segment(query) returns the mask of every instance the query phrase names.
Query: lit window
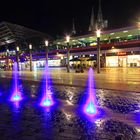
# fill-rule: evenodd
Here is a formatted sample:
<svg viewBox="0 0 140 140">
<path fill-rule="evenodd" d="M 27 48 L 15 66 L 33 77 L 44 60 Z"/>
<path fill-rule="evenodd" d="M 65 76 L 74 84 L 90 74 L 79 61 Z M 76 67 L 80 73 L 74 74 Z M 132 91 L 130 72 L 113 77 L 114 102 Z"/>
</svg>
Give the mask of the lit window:
<svg viewBox="0 0 140 140">
<path fill-rule="evenodd" d="M 114 35 L 116 33 L 110 33 L 110 35 Z"/>
<path fill-rule="evenodd" d="M 126 30 L 122 32 L 126 33 L 129 31 Z"/>
</svg>

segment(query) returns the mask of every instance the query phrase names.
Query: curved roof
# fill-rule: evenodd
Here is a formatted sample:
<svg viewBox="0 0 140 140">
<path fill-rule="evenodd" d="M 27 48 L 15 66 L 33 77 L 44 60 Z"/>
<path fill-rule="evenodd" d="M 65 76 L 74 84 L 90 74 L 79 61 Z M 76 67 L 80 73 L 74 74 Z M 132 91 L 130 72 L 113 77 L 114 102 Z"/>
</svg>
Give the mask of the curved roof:
<svg viewBox="0 0 140 140">
<path fill-rule="evenodd" d="M 15 42 L 22 39 L 28 39 L 32 38 L 39 37 L 43 39 L 47 39 L 51 40 L 54 39 L 50 36 L 44 33 L 31 29 L 25 27 L 20 25 L 14 24 L 7 22 L 1 22 L 0 25 L 0 46 Z"/>
</svg>

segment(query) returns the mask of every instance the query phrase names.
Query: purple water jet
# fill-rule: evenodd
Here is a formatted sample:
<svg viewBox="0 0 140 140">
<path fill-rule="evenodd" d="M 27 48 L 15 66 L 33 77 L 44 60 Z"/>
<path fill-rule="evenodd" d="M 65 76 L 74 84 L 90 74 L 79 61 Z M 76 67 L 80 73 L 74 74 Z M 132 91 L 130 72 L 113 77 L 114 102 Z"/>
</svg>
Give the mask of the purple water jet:
<svg viewBox="0 0 140 140">
<path fill-rule="evenodd" d="M 87 100 L 84 106 L 84 111 L 87 115 L 92 116 L 93 116 L 97 113 L 96 104 L 95 90 L 94 83 L 93 70 L 94 69 L 90 68 L 88 74 L 88 94 L 87 92 L 88 96 Z"/>
<path fill-rule="evenodd" d="M 44 88 L 43 93 L 43 97 L 41 101 L 40 105 L 44 107 L 49 107 L 53 105 L 54 104 L 52 96 L 52 93 L 50 89 L 49 90 L 49 86 L 48 79 L 49 81 L 48 74 L 48 66 L 46 63 L 45 70 L 45 74 L 42 76 L 45 76 L 45 86 L 42 88 Z"/>
<path fill-rule="evenodd" d="M 14 86 L 14 91 L 10 99 L 12 102 L 20 102 L 18 101 L 22 100 L 21 92 L 20 92 L 18 87 L 19 87 L 18 79 L 17 74 L 18 76 L 17 67 L 17 63 L 14 63 L 13 69 L 12 73 L 13 71 L 13 80 L 14 84 L 13 82 Z"/>
</svg>

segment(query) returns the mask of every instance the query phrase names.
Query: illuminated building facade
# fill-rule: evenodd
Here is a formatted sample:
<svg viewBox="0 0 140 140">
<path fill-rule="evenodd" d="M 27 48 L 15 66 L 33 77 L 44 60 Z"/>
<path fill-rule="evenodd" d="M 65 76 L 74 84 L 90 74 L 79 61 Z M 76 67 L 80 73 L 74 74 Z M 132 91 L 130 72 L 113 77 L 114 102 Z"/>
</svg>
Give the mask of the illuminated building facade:
<svg viewBox="0 0 140 140">
<path fill-rule="evenodd" d="M 65 39 L 57 40 L 53 40 L 50 36 L 18 25 L 4 22 L 0 24 L 0 66 L 2 67 L 6 66 L 10 67 L 15 60 L 16 54 L 16 45 L 19 45 L 20 51 L 19 55 L 20 63 L 20 69 L 28 69 L 29 63 L 29 46 L 30 42 L 33 46 L 33 50 L 32 52 L 33 58 L 33 67 L 40 68 L 44 68 L 45 64 L 45 47 L 44 41 L 46 38 L 50 40 L 49 47 L 49 59 L 48 64 L 53 67 L 56 66 L 65 66 L 66 62 L 66 58 L 67 46 Z M 131 26 L 133 27 L 129 27 L 112 30 L 106 31 L 102 31 L 101 36 L 101 67 L 140 67 L 140 28 L 136 26 Z M 83 36 L 71 37 L 69 42 L 70 48 L 70 65 L 77 65 L 92 66 L 96 63 L 97 47 L 97 39 L 95 33 L 84 35 Z"/>
<path fill-rule="evenodd" d="M 102 32 L 101 37 L 101 43 L 100 41 L 101 49 L 101 62 L 103 67 L 140 67 L 140 31 L 139 27 L 135 26 L 131 27 L 129 27 L 112 30 Z M 74 59 L 75 55 L 77 57 L 80 59 L 87 61 L 87 60 L 91 59 L 91 62 L 96 62 L 97 48 L 96 34 L 89 34 L 87 35 L 76 37 L 71 38 L 70 42 L 71 48 L 71 54 Z M 56 43 L 55 44 L 61 48 L 66 45 L 64 40 L 58 40 L 54 42 Z M 90 63 L 88 62 L 90 61 L 86 62 L 83 63 L 87 64 Z M 58 52 L 61 53 L 61 52 L 62 51 Z M 93 57 L 93 61 L 92 59 Z"/>
</svg>

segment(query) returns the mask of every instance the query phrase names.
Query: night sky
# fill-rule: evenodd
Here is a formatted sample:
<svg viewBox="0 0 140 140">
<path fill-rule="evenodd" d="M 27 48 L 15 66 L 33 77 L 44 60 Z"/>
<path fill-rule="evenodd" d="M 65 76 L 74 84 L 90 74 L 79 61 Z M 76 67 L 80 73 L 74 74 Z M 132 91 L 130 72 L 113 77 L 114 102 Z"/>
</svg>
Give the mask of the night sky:
<svg viewBox="0 0 140 140">
<path fill-rule="evenodd" d="M 47 33 L 55 37 L 59 36 L 63 36 L 71 31 L 72 25 L 72 20 L 74 16 L 76 29 L 78 33 L 85 34 L 88 30 L 90 19 L 91 9 L 93 5 L 94 7 L 95 18 L 97 16 L 98 6 L 98 0 L 43 0 L 8 0 L 1 0 L 0 17 L 0 21 L 6 21 L 17 24 L 21 25 Z M 102 0 L 102 6 L 103 18 L 108 20 L 108 29 L 110 29 L 129 26 L 136 24 L 136 23 L 140 17 L 140 0 Z"/>
</svg>

